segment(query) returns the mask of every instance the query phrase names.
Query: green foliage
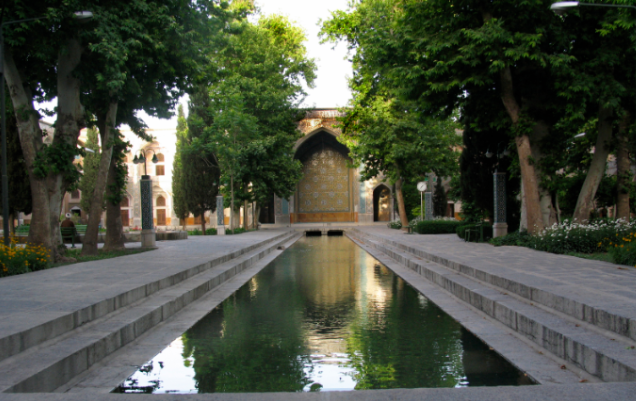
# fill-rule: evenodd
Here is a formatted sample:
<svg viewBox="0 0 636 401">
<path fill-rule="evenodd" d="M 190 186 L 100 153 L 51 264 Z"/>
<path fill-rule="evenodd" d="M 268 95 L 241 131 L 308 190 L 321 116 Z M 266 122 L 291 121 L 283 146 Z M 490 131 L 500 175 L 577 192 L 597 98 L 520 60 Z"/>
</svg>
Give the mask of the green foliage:
<svg viewBox="0 0 636 401">
<path fill-rule="evenodd" d="M 478 223 L 462 224 L 457 226 L 455 231 L 460 238 L 464 240 L 470 240 L 470 242 L 478 242 L 482 237 L 483 232 L 483 240 L 487 241 L 493 236 L 493 232 L 492 225 L 485 222 Z M 470 230 L 470 238 L 468 238 L 467 230 Z"/>
<path fill-rule="evenodd" d="M 0 246 L 0 277 L 4 277 L 9 276 L 27 273 L 33 271 L 43 270 L 50 267 L 51 258 L 48 250 L 42 246 L 36 245 L 28 244 L 23 247 L 16 246 L 17 241 L 17 237 L 12 237 L 10 246 L 4 245 L 4 241 Z"/>
<path fill-rule="evenodd" d="M 199 229 L 193 229 L 195 230 L 188 231 L 188 235 L 193 236 L 199 236 L 203 235 L 203 232 Z M 217 235 L 217 229 L 215 228 L 210 228 L 206 229 L 205 235 Z"/>
<path fill-rule="evenodd" d="M 203 93 L 198 100 L 205 112 L 198 124 L 201 134 L 192 144 L 194 148 L 203 149 L 211 155 L 210 162 L 221 170 L 224 196 L 231 203 L 229 193 L 233 192 L 234 210 L 245 201 L 266 202 L 273 193 L 282 198 L 289 198 L 301 176 L 301 164 L 293 158 L 294 144 L 301 134 L 297 129 L 297 121 L 302 113 L 296 105 L 304 94 L 301 82 L 312 85 L 315 67 L 314 62 L 306 57 L 306 50 L 303 44 L 305 38 L 302 30 L 294 26 L 284 17 L 271 16 L 261 18 L 255 25 L 246 20 L 235 20 L 236 34 L 228 37 L 223 51 L 213 54 L 209 68 L 220 78 L 209 85 L 206 81 L 207 98 L 203 100 Z M 194 128 L 189 120 L 189 130 Z"/>
<path fill-rule="evenodd" d="M 447 198 L 445 189 L 442 183 L 442 180 L 439 176 L 436 182 L 435 189 L 433 197 L 433 212 L 434 216 L 439 217 L 445 217 L 447 209 Z"/>
<path fill-rule="evenodd" d="M 241 227 L 233 229 L 228 229 L 225 231 L 226 235 L 232 235 L 244 233 L 248 231 L 243 228 L 239 228 Z"/>
<path fill-rule="evenodd" d="M 414 226 L 414 231 L 420 234 L 449 234 L 456 233 L 457 227 L 463 223 L 455 220 L 426 220 L 424 221 L 420 221 Z"/>
<path fill-rule="evenodd" d="M 392 229 L 400 229 L 402 228 L 402 224 L 401 221 L 397 220 L 398 221 L 392 221 L 388 223 L 387 222 L 387 227 L 391 228 Z"/>
<path fill-rule="evenodd" d="M 186 210 L 196 216 L 203 216 L 206 211 L 216 211 L 216 198 L 218 194 L 220 182 L 220 171 L 215 154 L 211 152 L 210 148 L 198 146 L 199 141 L 205 140 L 204 129 L 213 122 L 207 111 L 209 100 L 205 87 L 199 87 L 196 92 L 191 95 L 189 115 L 187 121 L 188 128 L 185 137 L 181 138 L 179 145 L 179 157 L 181 168 L 177 177 L 182 193 L 176 192 L 185 202 L 185 207 L 182 211 Z"/>
<path fill-rule="evenodd" d="M 114 139 L 113 151 L 111 163 L 112 165 L 114 162 L 114 179 L 107 184 L 107 191 L 105 197 L 105 202 L 109 202 L 114 205 L 119 205 L 126 196 L 126 186 L 128 174 L 128 166 L 126 160 L 126 154 L 130 146 L 130 143 L 124 141 L 122 133 L 118 133 Z"/>
<path fill-rule="evenodd" d="M 32 210 L 32 200 L 31 187 L 29 181 L 28 171 L 26 167 L 18 133 L 17 123 L 10 100 L 7 100 L 6 119 L 7 151 L 7 155 L 10 155 L 7 160 L 7 174 L 9 182 L 9 205 L 10 209 L 9 213 L 15 215 L 19 212 L 30 214 Z M 0 185 L 0 196 L 3 191 Z M 0 212 L 2 209 L 2 205 L 0 205 Z M 5 84 L 1 81 L 0 84 Z"/>
<path fill-rule="evenodd" d="M 504 245 L 515 245 L 558 254 L 581 253 L 590 254 L 604 251 L 613 248 L 631 244 L 631 240 L 636 233 L 636 222 L 627 223 L 621 220 L 603 219 L 598 219 L 588 224 L 579 224 L 566 221 L 560 224 L 556 224 L 543 230 L 539 235 L 533 236 L 523 233 L 513 233 L 501 238 L 494 239 L 490 242 L 497 246 Z"/>
<path fill-rule="evenodd" d="M 179 105 L 178 110 L 178 115 L 176 135 L 176 151 L 173 163 L 172 180 L 173 206 L 174 212 L 177 218 L 184 220 L 189 216 L 189 212 L 187 205 L 185 184 L 183 178 L 182 148 L 187 137 L 187 124 L 182 105 Z"/>
<path fill-rule="evenodd" d="M 91 128 L 87 130 L 87 140 L 85 144 L 85 148 L 93 150 L 94 153 L 86 151 L 83 161 L 83 173 L 78 186 L 79 189 L 83 195 L 79 203 L 83 211 L 90 211 L 92 198 L 94 190 L 95 182 L 97 177 L 101 155 L 100 148 L 98 144 L 98 134 L 96 130 Z"/>
<path fill-rule="evenodd" d="M 64 142 L 54 142 L 50 145 L 43 145 L 41 149 L 37 154 L 34 161 L 33 172 L 35 177 L 42 179 L 46 178 L 49 174 L 53 175 L 60 174 L 65 182 L 69 183 L 69 189 L 73 189 L 77 184 L 81 175 L 78 169 L 72 162 L 76 156 L 81 155 L 81 150 L 71 144 Z"/>
<path fill-rule="evenodd" d="M 623 265 L 627 265 L 636 267 L 636 232 L 631 232 L 630 234 L 622 236 L 616 236 L 607 249 L 612 258 L 614 263 Z"/>
</svg>

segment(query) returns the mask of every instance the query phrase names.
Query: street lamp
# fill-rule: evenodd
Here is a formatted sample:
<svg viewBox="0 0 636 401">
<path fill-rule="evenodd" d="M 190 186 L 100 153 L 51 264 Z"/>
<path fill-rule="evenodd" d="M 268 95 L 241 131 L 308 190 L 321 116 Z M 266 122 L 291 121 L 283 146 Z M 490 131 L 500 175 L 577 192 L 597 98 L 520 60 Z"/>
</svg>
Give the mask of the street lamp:
<svg viewBox="0 0 636 401">
<path fill-rule="evenodd" d="M 3 227 L 4 245 L 10 246 L 9 229 L 9 215 L 7 157 L 6 150 L 6 115 L 4 71 L 4 42 L 3 31 L 4 27 L 8 25 L 44 19 L 49 17 L 36 17 L 32 18 L 9 21 L 0 23 L 0 104 L 1 134 L 0 138 L 1 144 L 1 151 L 0 155 L 2 159 L 2 181 L 1 185 L 2 191 Z M 93 18 L 92 12 L 88 11 L 78 11 L 73 14 L 73 18 L 79 21 L 87 21 Z"/>
<path fill-rule="evenodd" d="M 135 155 L 132 163 L 137 164 L 144 163 L 144 176 L 143 174 L 140 181 L 141 199 L 141 213 L 142 223 L 141 240 L 143 248 L 154 248 L 156 244 L 156 235 L 154 230 L 153 221 L 152 190 L 152 182 L 149 175 L 147 175 L 146 164 L 147 157 L 146 152 L 150 150 L 153 154 L 151 161 L 156 164 L 158 159 L 154 151 L 150 149 L 141 150 L 139 156 Z"/>
<path fill-rule="evenodd" d="M 609 8 L 629 8 L 636 9 L 636 6 L 628 5 L 607 4 L 595 3 L 586 3 L 575 1 L 566 1 L 564 2 L 559 2 L 553 3 L 550 7 L 556 14 L 561 15 L 565 13 L 569 10 L 581 6 L 602 7 Z"/>
<path fill-rule="evenodd" d="M 145 150 L 140 150 L 140 152 L 139 156 L 135 155 L 133 159 L 133 163 L 135 164 L 144 163 L 144 176 L 148 177 L 147 173 L 146 160 L 146 152 L 149 151 L 153 153 L 153 156 L 151 160 L 154 164 L 158 163 L 158 159 L 155 153 L 152 149 L 147 149 Z"/>
</svg>

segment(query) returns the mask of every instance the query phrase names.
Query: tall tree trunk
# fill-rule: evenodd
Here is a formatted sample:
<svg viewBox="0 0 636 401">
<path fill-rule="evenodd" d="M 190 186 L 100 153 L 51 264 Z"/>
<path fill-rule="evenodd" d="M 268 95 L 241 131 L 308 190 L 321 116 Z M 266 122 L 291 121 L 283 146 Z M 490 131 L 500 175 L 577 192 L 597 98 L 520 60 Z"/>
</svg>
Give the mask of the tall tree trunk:
<svg viewBox="0 0 636 401">
<path fill-rule="evenodd" d="M 65 181 L 61 172 L 49 172 L 46 177 L 37 176 L 34 172 L 34 165 L 37 155 L 44 147 L 41 130 L 39 126 L 38 115 L 33 106 L 33 96 L 24 85 L 22 79 L 23 74 L 18 70 L 10 50 L 5 48 L 4 66 L 5 78 L 13 104 L 17 121 L 17 126 L 26 166 L 29 176 L 32 193 L 33 209 L 28 241 L 32 243 L 40 244 L 48 249 L 53 260 L 58 261 L 64 257 L 57 246 L 63 246 L 59 228 L 59 216 L 65 191 L 70 183 Z M 80 129 L 84 127 L 83 112 L 79 97 L 79 80 L 72 75 L 75 68 L 79 63 L 82 49 L 77 40 L 69 39 L 63 51 L 59 53 L 57 73 L 58 99 L 57 119 L 55 135 L 51 146 L 63 151 L 75 148 Z M 74 157 L 70 154 L 67 160 L 58 161 L 59 163 L 71 165 Z"/>
<path fill-rule="evenodd" d="M 409 223 L 408 218 L 406 214 L 404 199 L 403 194 L 403 179 L 401 178 L 396 181 L 396 196 L 398 204 L 398 208 L 400 220 L 402 225 L 402 229 L 406 231 Z"/>
<path fill-rule="evenodd" d="M 607 158 L 610 152 L 609 143 L 612 136 L 612 122 L 613 112 L 611 108 L 599 106 L 598 127 L 598 132 L 595 150 L 587 175 L 578 197 L 573 216 L 573 221 L 583 222 L 588 220 L 591 212 L 594 208 L 594 199 L 599 186 L 605 172 L 607 162 Z"/>
<path fill-rule="evenodd" d="M 108 111 L 104 115 L 98 116 L 98 123 L 102 145 L 102 151 L 95 183 L 93 194 L 91 194 L 91 204 L 88 223 L 82 246 L 82 255 L 97 255 L 98 251 L 98 245 L 99 225 L 101 218 L 104 199 L 109 171 L 112 159 L 114 141 L 113 141 L 118 103 L 111 100 L 108 107 Z"/>
<path fill-rule="evenodd" d="M 125 249 L 126 238 L 123 229 L 123 223 L 121 217 L 121 208 L 120 203 L 114 204 L 108 200 L 106 203 L 106 233 L 105 238 L 104 251 L 113 251 Z M 116 184 L 117 164 L 112 162 L 112 159 L 108 172 L 108 177 L 106 191 L 107 196 L 112 195 L 112 187 Z"/>
<path fill-rule="evenodd" d="M 543 222 L 547 227 L 557 223 L 557 214 L 553 205 L 552 194 L 547 190 L 541 187 L 539 189 L 540 204 Z M 543 121 L 537 121 L 533 128 L 531 137 L 530 138 L 531 143 L 538 144 L 546 137 L 549 135 L 549 126 Z M 539 146 L 532 146 L 532 156 L 535 162 L 535 169 L 537 176 L 541 176 L 542 171 L 539 163 L 543 156 Z"/>
<path fill-rule="evenodd" d="M 201 214 L 201 221 L 202 235 L 206 235 L 206 223 L 205 216 L 205 212 L 204 210 Z"/>
<path fill-rule="evenodd" d="M 534 164 L 532 162 L 532 149 L 529 136 L 523 132 L 515 138 L 515 143 L 517 148 L 521 170 L 522 184 L 525 196 L 525 209 L 527 218 L 528 232 L 534 235 L 544 229 L 544 225 L 541 208 L 539 192 L 539 184 Z M 502 101 L 512 121 L 513 126 L 518 126 L 520 119 L 520 107 L 514 95 L 512 75 L 509 65 L 500 72 L 501 92 Z"/>
<path fill-rule="evenodd" d="M 631 117 L 629 113 L 625 111 L 620 123 L 617 135 L 617 149 L 616 153 L 617 163 L 617 218 L 629 221 L 630 213 L 630 207 L 629 203 L 630 199 L 629 193 L 630 181 L 630 164 L 627 132 Z"/>
</svg>

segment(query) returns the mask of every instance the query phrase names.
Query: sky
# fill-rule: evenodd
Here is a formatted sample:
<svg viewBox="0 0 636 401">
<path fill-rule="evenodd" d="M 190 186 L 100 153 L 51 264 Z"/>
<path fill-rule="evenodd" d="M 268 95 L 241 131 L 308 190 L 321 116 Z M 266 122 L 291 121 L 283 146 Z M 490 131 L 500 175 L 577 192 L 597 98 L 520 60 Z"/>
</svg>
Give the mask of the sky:
<svg viewBox="0 0 636 401">
<path fill-rule="evenodd" d="M 341 43 L 334 47 L 333 43 L 320 44 L 318 35 L 320 28 L 318 24 L 320 19 L 329 19 L 331 11 L 340 10 L 346 10 L 349 0 L 256 0 L 256 4 L 260 9 L 263 15 L 277 14 L 286 16 L 297 26 L 302 27 L 305 31 L 307 38 L 306 44 L 308 57 L 315 59 L 317 67 L 317 78 L 314 82 L 314 88 L 306 88 L 308 95 L 302 104 L 303 107 L 315 107 L 322 108 L 346 106 L 351 96 L 347 81 L 352 75 L 351 63 L 347 61 L 347 49 L 345 44 Z M 176 118 L 167 121 L 146 116 L 144 112 L 141 116 L 151 129 L 166 128 L 170 129 L 176 127 Z M 180 100 L 187 110 L 187 99 Z"/>
</svg>

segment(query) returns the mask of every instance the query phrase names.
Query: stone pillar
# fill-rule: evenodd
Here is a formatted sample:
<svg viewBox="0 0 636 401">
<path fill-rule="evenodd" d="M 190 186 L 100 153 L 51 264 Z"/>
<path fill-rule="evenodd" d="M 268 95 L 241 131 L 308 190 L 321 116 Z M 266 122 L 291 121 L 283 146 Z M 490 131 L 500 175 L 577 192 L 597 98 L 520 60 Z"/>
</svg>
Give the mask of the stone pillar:
<svg viewBox="0 0 636 401">
<path fill-rule="evenodd" d="M 494 238 L 507 235 L 508 231 L 508 226 L 506 220 L 506 176 L 504 172 L 497 172 L 493 174 L 494 184 L 494 213 L 493 236 Z"/>
<path fill-rule="evenodd" d="M 141 236 L 142 248 L 156 248 L 156 234 L 154 229 L 153 220 L 152 191 L 152 182 L 149 175 L 143 175 L 140 181 L 141 197 L 141 207 L 142 227 Z"/>
<path fill-rule="evenodd" d="M 216 202 L 217 226 L 217 235 L 225 235 L 224 216 L 224 205 L 223 196 L 219 194 L 216 198 Z"/>
<path fill-rule="evenodd" d="M 424 193 L 425 201 L 425 220 L 433 220 L 433 205 L 432 192 L 428 191 Z"/>
</svg>

